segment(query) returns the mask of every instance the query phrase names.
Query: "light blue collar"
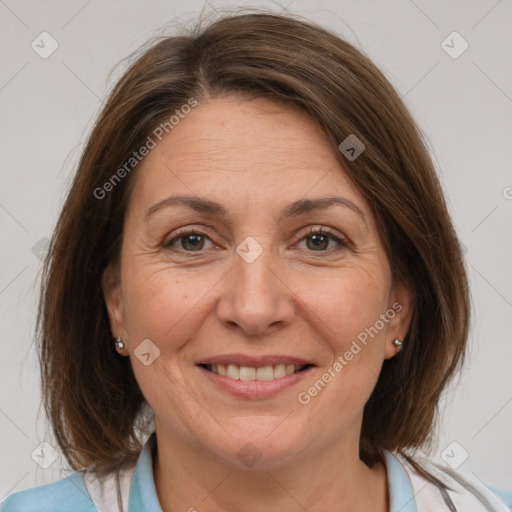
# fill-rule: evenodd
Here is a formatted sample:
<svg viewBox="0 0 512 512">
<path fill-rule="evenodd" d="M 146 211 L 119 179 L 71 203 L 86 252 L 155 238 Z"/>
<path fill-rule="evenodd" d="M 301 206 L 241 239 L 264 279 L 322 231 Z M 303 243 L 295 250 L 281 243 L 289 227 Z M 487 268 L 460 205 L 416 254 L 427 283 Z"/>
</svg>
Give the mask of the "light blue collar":
<svg viewBox="0 0 512 512">
<path fill-rule="evenodd" d="M 133 476 L 130 488 L 129 499 L 128 512 L 163 512 L 159 503 L 153 476 L 152 450 L 156 439 L 156 435 L 154 432 L 148 439 L 139 457 Z"/>
<path fill-rule="evenodd" d="M 407 473 L 400 462 L 391 452 L 384 450 L 385 460 L 388 478 L 388 485 L 390 496 L 390 512 L 417 512 L 416 502 L 411 482 Z"/>
<path fill-rule="evenodd" d="M 155 432 L 148 439 L 139 457 L 134 473 L 130 488 L 128 512 L 138 512 L 142 511 L 153 512 L 162 512 L 156 491 L 153 475 L 152 451 L 156 438 Z M 412 486 L 406 471 L 397 458 L 390 451 L 384 451 L 388 478 L 388 484 L 390 495 L 390 512 L 418 512 Z"/>
</svg>

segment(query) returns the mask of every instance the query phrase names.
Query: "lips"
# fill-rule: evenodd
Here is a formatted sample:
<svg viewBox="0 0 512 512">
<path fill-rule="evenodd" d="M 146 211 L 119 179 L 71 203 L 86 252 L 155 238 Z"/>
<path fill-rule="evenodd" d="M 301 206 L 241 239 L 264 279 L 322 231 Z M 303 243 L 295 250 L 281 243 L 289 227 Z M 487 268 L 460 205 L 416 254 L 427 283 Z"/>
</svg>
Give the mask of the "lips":
<svg viewBox="0 0 512 512">
<path fill-rule="evenodd" d="M 272 365 L 272 366 L 281 364 L 288 365 L 302 366 L 315 364 L 311 361 L 292 356 L 282 355 L 253 356 L 240 354 L 228 354 L 226 355 L 220 355 L 209 357 L 202 359 L 195 364 L 200 365 L 219 365 L 217 364 L 242 366 L 255 368 L 259 368 Z"/>
<path fill-rule="evenodd" d="M 292 356 L 280 355 L 270 355 L 257 357 L 238 354 L 219 355 L 203 359 L 196 364 L 202 371 L 205 376 L 225 390 L 240 397 L 249 398 L 262 398 L 270 396 L 296 383 L 315 365 L 309 361 Z"/>
</svg>

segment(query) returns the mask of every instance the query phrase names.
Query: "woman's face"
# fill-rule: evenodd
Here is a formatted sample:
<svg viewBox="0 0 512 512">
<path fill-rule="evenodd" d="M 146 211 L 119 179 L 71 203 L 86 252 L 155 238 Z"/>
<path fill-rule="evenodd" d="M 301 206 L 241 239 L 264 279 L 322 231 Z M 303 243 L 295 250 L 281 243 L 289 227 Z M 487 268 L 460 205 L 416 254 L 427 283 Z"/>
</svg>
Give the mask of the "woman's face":
<svg viewBox="0 0 512 512">
<path fill-rule="evenodd" d="M 405 338 L 410 318 L 410 294 L 400 283 L 392 287 L 389 263 L 370 206 L 339 164 L 336 153 L 313 120 L 304 114 L 261 98 L 250 100 L 229 96 L 198 104 L 152 149 L 136 172 L 135 182 L 125 221 L 119 281 L 108 271 L 103 282 L 113 335 L 122 337 L 142 392 L 155 413 L 157 434 L 219 460 L 241 467 L 256 463 L 266 468 L 335 446 L 357 448 L 363 409 L 377 381 L 383 360 L 394 356 L 393 338 Z"/>
</svg>

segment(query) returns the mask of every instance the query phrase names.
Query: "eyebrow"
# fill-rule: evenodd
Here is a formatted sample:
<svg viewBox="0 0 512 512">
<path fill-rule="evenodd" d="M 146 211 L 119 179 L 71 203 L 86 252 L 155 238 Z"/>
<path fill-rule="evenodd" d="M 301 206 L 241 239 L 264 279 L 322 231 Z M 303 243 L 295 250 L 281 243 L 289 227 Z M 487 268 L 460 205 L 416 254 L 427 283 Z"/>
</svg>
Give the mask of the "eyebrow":
<svg viewBox="0 0 512 512">
<path fill-rule="evenodd" d="M 334 205 L 341 205 L 348 208 L 360 216 L 368 229 L 365 213 L 355 204 L 346 198 L 333 196 L 319 198 L 311 199 L 300 199 L 286 206 L 280 214 L 278 221 L 279 222 L 286 218 L 297 216 L 314 211 L 328 208 Z M 228 211 L 219 203 L 203 198 L 191 196 L 186 196 L 172 195 L 160 201 L 154 205 L 148 208 L 144 216 L 144 221 L 148 221 L 152 214 L 163 207 L 173 205 L 184 205 L 198 212 L 214 215 L 223 218 L 228 217 Z"/>
</svg>

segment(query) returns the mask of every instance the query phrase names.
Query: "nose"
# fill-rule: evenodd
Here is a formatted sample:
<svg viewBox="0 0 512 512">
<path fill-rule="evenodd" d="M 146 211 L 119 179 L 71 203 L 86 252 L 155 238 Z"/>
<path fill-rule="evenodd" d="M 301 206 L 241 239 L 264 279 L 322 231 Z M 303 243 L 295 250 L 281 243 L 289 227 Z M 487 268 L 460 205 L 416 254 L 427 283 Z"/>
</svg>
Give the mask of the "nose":
<svg viewBox="0 0 512 512">
<path fill-rule="evenodd" d="M 295 309 L 293 303 L 293 294 L 283 277 L 279 275 L 278 265 L 273 265 L 268 251 L 264 251 L 255 261 L 249 263 L 240 257 L 236 257 L 234 267 L 225 277 L 223 293 L 218 305 L 217 314 L 219 321 L 229 328 L 237 328 L 242 330 L 245 335 L 261 336 L 290 324 L 295 314 Z"/>
</svg>

